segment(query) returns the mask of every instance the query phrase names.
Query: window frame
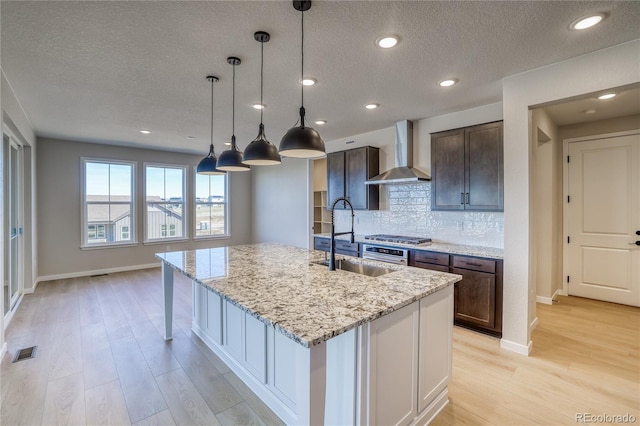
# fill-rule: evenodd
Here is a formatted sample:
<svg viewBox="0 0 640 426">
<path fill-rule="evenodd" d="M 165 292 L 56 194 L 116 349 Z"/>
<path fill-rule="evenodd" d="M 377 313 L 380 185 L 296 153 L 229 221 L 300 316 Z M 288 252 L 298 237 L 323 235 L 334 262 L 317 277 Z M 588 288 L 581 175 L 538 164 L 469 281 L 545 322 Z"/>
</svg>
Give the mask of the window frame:
<svg viewBox="0 0 640 426">
<path fill-rule="evenodd" d="M 137 162 L 125 160 L 104 158 L 88 157 L 80 157 L 80 163 L 81 201 L 80 205 L 81 211 L 81 233 L 80 231 L 81 241 L 80 247 L 82 250 L 89 249 L 97 249 L 117 247 L 135 246 L 138 245 L 136 228 L 137 215 L 136 206 L 136 192 Z M 131 180 L 130 184 L 131 198 L 130 202 L 87 202 L 86 183 L 87 183 L 86 172 L 86 167 L 87 163 L 98 163 L 110 165 L 125 165 L 131 167 Z M 130 221 L 129 225 L 130 233 L 130 241 L 119 241 L 95 243 L 89 243 L 88 204 L 103 204 L 130 205 Z M 98 237 L 98 227 L 101 224 L 94 224 L 95 230 L 94 232 L 96 240 Z"/>
<path fill-rule="evenodd" d="M 142 198 L 143 208 L 143 225 L 144 231 L 143 244 L 148 245 L 161 244 L 167 242 L 183 242 L 189 240 L 189 206 L 188 199 L 187 184 L 189 169 L 188 165 L 178 164 L 161 163 L 149 162 L 143 162 L 143 194 Z M 150 239 L 148 236 L 148 213 L 147 190 L 147 174 L 146 172 L 148 167 L 179 169 L 183 170 L 182 185 L 182 189 L 183 195 L 182 199 L 183 211 L 183 236 L 179 237 L 169 237 L 171 236 Z M 180 204 L 178 203 L 169 201 L 165 201 L 158 204 Z M 166 228 L 166 234 L 169 235 L 169 225 Z"/>
<path fill-rule="evenodd" d="M 193 233 L 193 240 L 196 241 L 206 240 L 227 239 L 231 239 L 230 224 L 230 202 L 229 204 L 230 173 L 228 172 L 224 174 L 225 182 L 224 189 L 225 187 L 224 203 L 208 203 L 210 202 L 203 203 L 197 201 L 197 190 L 196 186 L 197 172 L 195 167 L 192 174 L 193 188 L 193 208 L 191 232 Z M 196 227 L 199 223 L 197 219 L 197 208 L 198 204 L 207 205 L 215 205 L 224 204 L 225 233 L 217 235 L 204 235 L 198 236 Z"/>
</svg>

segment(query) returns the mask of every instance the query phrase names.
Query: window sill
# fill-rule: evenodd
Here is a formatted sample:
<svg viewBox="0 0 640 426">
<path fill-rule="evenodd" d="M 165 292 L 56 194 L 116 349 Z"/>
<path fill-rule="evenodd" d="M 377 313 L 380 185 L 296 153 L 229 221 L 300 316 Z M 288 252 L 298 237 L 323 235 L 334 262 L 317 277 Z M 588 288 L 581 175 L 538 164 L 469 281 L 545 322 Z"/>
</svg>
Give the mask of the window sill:
<svg viewBox="0 0 640 426">
<path fill-rule="evenodd" d="M 189 242 L 189 239 L 180 237 L 181 238 L 170 238 L 154 240 L 145 241 L 144 240 L 143 245 L 156 245 L 174 243 Z"/>
<path fill-rule="evenodd" d="M 228 235 L 222 235 L 202 236 L 198 236 L 193 238 L 194 241 L 211 240 L 220 240 L 229 239 L 232 237 L 231 236 L 227 234 Z"/>
<path fill-rule="evenodd" d="M 101 249 L 120 248 L 133 247 L 138 246 L 138 242 L 129 242 L 131 243 L 113 244 L 103 244 L 85 245 L 81 245 L 80 248 L 82 250 L 92 250 Z"/>
</svg>

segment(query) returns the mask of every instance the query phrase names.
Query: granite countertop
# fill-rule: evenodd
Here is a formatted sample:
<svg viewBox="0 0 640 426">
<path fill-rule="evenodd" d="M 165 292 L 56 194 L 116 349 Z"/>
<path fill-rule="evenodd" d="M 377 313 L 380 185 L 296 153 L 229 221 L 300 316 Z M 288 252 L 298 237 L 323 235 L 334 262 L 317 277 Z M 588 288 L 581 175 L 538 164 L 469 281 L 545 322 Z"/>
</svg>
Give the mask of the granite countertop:
<svg viewBox="0 0 640 426">
<path fill-rule="evenodd" d="M 361 235 L 355 235 L 355 241 L 361 243 L 375 244 L 380 246 L 408 248 L 410 249 L 445 253 L 488 258 L 498 260 L 502 260 L 504 256 L 504 250 L 499 248 L 470 245 L 455 244 L 435 241 L 430 243 L 415 245 L 367 240 Z M 326 233 L 314 234 L 314 236 L 324 238 L 330 238 L 330 234 Z M 349 235 L 341 235 L 335 239 L 350 239 Z"/>
<path fill-rule="evenodd" d="M 335 258 L 346 258 L 355 263 L 362 263 L 385 267 L 396 271 L 375 278 L 343 270 L 331 271 L 325 266 L 313 263 L 324 259 L 324 253 L 280 244 L 254 244 L 237 246 L 162 253 L 155 256 L 190 278 L 195 280 L 265 323 L 272 325 L 290 338 L 305 347 L 313 346 L 365 323 L 390 313 L 462 279 L 459 275 L 450 274 L 339 255 Z"/>
</svg>

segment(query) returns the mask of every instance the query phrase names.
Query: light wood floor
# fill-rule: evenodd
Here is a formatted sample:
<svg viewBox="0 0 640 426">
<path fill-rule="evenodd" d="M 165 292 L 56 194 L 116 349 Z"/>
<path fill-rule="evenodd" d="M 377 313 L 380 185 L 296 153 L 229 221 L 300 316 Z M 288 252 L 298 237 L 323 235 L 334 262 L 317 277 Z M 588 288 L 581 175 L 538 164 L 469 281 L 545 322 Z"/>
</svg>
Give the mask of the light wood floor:
<svg viewBox="0 0 640 426">
<path fill-rule="evenodd" d="M 163 316 L 160 269 L 41 283 L 35 294 L 26 295 L 6 334 L 9 350 L 0 364 L 1 406 L 0 425 L 70 424 L 161 425 L 184 424 L 281 424 L 278 418 L 189 330 L 191 321 L 191 284 L 184 276 L 176 274 L 174 317 L 175 339 L 168 343 L 162 339 Z M 539 325 L 534 333 L 534 351 L 529 358 L 501 350 L 498 339 L 454 327 L 454 376 L 449 388 L 451 401 L 433 423 L 437 425 L 467 424 L 472 425 L 576 424 L 575 413 L 608 414 L 632 414 L 640 424 L 640 309 L 563 296 L 555 306 L 538 305 Z M 11 357 L 17 349 L 38 344 L 37 358 L 11 364 Z"/>
</svg>

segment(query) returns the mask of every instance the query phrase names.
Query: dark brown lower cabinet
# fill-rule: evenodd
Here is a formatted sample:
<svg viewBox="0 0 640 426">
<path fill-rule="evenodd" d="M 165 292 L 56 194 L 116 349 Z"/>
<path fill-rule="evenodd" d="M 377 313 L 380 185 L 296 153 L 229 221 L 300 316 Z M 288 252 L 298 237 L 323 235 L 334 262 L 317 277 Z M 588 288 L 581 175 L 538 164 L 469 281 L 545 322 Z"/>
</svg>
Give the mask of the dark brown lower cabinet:
<svg viewBox="0 0 640 426">
<path fill-rule="evenodd" d="M 481 326 L 485 328 L 493 329 L 495 325 L 495 288 L 496 284 L 495 275 L 489 273 L 453 268 L 450 272 L 463 276 L 462 281 L 455 283 L 454 298 L 454 321 L 458 322 L 469 323 Z"/>
<path fill-rule="evenodd" d="M 503 262 L 499 260 L 412 250 L 410 254 L 409 265 L 416 267 L 461 275 L 463 279 L 455 284 L 454 295 L 454 324 L 499 337 L 502 335 L 502 294 Z"/>
<path fill-rule="evenodd" d="M 335 242 L 335 253 L 340 254 L 356 257 L 360 257 L 360 246 L 358 242 L 351 243 L 347 240 L 340 240 L 336 239 Z M 314 237 L 314 249 L 316 250 L 328 252 L 330 251 L 330 238 Z"/>
</svg>

